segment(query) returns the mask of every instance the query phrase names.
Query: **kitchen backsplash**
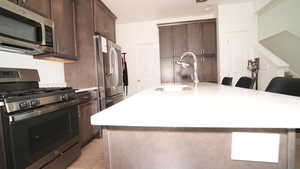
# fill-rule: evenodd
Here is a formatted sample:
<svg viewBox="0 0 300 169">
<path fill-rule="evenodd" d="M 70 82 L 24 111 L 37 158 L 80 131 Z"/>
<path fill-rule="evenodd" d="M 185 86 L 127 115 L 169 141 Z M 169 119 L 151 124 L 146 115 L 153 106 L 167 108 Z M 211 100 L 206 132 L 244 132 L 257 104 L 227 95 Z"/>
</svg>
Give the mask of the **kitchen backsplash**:
<svg viewBox="0 0 300 169">
<path fill-rule="evenodd" d="M 40 86 L 43 87 L 62 87 L 66 86 L 64 72 L 64 64 L 62 63 L 48 61 L 36 60 L 35 58 L 34 60 L 32 56 L 19 54 L 4 52 L 0 51 L 0 67 L 15 68 L 36 69 L 38 70 L 40 77 Z"/>
</svg>

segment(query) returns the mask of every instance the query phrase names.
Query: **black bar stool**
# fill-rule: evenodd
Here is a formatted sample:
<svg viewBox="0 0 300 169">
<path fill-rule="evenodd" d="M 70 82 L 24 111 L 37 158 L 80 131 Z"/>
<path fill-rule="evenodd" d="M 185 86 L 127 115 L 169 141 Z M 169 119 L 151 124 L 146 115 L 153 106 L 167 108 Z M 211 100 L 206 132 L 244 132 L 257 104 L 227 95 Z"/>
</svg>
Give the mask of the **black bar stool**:
<svg viewBox="0 0 300 169">
<path fill-rule="evenodd" d="M 255 80 L 249 77 L 241 77 L 236 84 L 235 87 L 237 87 L 249 89 L 253 89 L 255 81 Z"/>
<path fill-rule="evenodd" d="M 231 77 L 224 77 L 221 84 L 224 85 L 228 86 L 232 86 L 232 84 L 233 78 Z"/>
<path fill-rule="evenodd" d="M 273 79 L 272 80 L 269 84 L 266 90 L 267 92 L 271 92 L 276 93 L 290 95 L 292 96 L 296 96 L 300 97 L 300 79 L 298 78 L 291 78 L 281 77 L 277 77 Z"/>
</svg>

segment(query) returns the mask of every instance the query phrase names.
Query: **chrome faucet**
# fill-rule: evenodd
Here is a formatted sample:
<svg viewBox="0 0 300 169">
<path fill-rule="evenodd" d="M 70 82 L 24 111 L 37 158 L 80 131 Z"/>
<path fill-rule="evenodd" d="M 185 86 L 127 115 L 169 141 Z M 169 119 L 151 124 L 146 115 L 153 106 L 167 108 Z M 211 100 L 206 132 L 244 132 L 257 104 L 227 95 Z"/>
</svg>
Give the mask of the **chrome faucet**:
<svg viewBox="0 0 300 169">
<path fill-rule="evenodd" d="M 193 80 L 195 87 L 198 86 L 199 82 L 197 70 L 198 69 L 197 56 L 192 52 L 185 52 L 180 58 L 180 59 L 175 62 L 180 65 L 184 68 L 187 68 L 191 65 L 187 63 L 182 60 L 187 56 L 192 56 L 194 61 L 193 65 L 194 64 Z"/>
</svg>

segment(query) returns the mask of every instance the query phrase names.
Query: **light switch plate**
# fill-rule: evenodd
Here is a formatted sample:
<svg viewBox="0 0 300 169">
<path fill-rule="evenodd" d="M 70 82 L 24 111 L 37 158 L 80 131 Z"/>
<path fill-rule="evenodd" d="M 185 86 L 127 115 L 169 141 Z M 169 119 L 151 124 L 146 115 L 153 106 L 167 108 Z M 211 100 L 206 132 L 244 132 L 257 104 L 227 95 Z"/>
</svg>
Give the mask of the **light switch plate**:
<svg viewBox="0 0 300 169">
<path fill-rule="evenodd" d="M 231 159 L 233 160 L 252 161 L 259 162 L 263 162 L 278 163 L 279 159 L 280 138 L 280 134 L 262 133 L 237 132 L 233 132 L 232 135 Z"/>
</svg>

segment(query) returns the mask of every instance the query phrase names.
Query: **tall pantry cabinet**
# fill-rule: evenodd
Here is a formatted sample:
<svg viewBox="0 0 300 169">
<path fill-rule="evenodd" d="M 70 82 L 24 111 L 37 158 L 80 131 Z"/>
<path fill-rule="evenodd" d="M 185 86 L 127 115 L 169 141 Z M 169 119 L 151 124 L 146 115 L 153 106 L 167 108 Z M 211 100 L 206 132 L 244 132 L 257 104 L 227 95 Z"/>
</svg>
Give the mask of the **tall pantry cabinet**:
<svg viewBox="0 0 300 169">
<path fill-rule="evenodd" d="M 181 66 L 176 64 L 176 61 L 180 59 L 181 55 L 185 52 L 189 51 L 195 53 L 197 57 L 198 63 L 198 77 L 201 82 L 217 82 L 217 47 L 216 24 L 216 19 L 208 19 L 210 20 L 205 20 L 185 22 L 165 24 L 160 24 L 159 27 L 160 51 L 161 71 L 161 83 L 179 83 L 192 82 L 192 75 L 193 67 L 186 69 L 182 68 Z M 192 65 L 193 65 L 193 61 L 192 57 L 186 57 L 184 61 Z"/>
</svg>

